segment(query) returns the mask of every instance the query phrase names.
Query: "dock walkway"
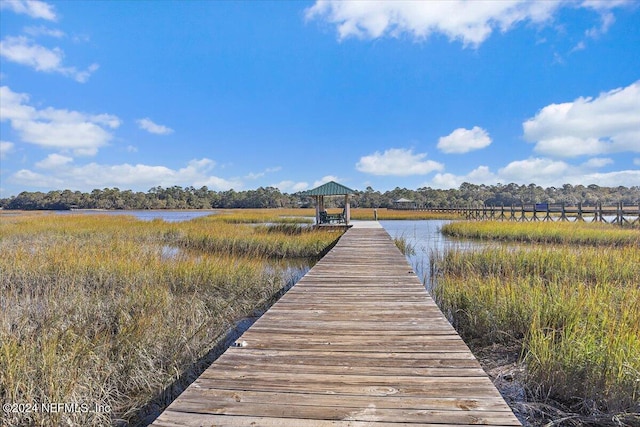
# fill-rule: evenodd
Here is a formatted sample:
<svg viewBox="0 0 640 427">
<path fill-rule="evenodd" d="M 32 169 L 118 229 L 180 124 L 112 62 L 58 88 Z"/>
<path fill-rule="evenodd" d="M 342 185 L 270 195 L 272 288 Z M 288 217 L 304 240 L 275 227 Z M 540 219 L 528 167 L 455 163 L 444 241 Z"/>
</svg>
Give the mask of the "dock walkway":
<svg viewBox="0 0 640 427">
<path fill-rule="evenodd" d="M 362 222 L 347 231 L 332 250 L 237 340 L 242 345 L 230 348 L 173 402 L 152 425 L 159 427 L 194 426 L 410 426 L 465 426 L 469 425 L 516 426 L 520 424 L 467 347 L 440 311 L 388 234 L 376 223 Z"/>
</svg>

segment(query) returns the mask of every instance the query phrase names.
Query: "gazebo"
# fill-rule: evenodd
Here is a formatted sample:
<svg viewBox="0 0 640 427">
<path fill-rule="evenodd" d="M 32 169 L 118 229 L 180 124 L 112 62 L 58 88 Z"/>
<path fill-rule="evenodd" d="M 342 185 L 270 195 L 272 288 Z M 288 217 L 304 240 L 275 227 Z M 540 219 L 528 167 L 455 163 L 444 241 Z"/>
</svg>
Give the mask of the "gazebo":
<svg viewBox="0 0 640 427">
<path fill-rule="evenodd" d="M 400 198 L 400 199 L 394 201 L 393 203 L 394 209 L 416 209 L 417 205 L 413 200 L 408 199 L 404 198 Z"/>
<path fill-rule="evenodd" d="M 330 181 L 311 190 L 306 191 L 301 194 L 304 196 L 313 196 L 315 200 L 316 210 L 316 225 L 339 223 L 348 225 L 350 221 L 350 206 L 349 195 L 354 194 L 354 190 L 333 181 Z M 343 213 L 334 215 L 327 214 L 324 205 L 324 196 L 344 196 L 345 200 Z"/>
</svg>

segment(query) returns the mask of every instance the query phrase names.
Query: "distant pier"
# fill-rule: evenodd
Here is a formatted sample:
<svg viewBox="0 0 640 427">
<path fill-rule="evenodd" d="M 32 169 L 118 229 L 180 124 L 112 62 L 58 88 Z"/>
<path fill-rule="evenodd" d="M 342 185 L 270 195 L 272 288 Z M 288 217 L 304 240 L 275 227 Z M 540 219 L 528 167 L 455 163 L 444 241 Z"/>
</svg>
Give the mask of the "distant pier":
<svg viewBox="0 0 640 427">
<path fill-rule="evenodd" d="M 528 221 L 586 221 L 617 224 L 621 225 L 628 224 L 640 224 L 640 204 L 627 206 L 622 203 L 612 206 L 604 206 L 600 204 L 592 206 L 584 206 L 580 204 L 573 206 L 569 206 L 562 204 L 555 204 L 539 203 L 535 204 L 488 206 L 488 205 L 468 207 L 418 207 L 394 208 L 398 210 L 411 210 L 458 214 L 470 220 L 503 220 L 523 222 Z"/>
</svg>

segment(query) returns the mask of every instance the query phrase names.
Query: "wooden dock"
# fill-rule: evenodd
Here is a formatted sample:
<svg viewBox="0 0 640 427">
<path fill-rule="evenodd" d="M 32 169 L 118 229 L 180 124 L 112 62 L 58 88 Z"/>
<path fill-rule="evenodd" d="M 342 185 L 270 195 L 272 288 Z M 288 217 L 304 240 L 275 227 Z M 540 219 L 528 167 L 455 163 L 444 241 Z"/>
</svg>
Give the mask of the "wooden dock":
<svg viewBox="0 0 640 427">
<path fill-rule="evenodd" d="M 513 221 L 520 222 L 537 221 L 550 222 L 554 221 L 561 222 L 583 222 L 587 221 L 614 224 L 622 226 L 640 224 L 640 205 L 625 206 L 621 201 L 614 206 L 605 206 L 598 204 L 591 206 L 584 206 L 580 203 L 575 206 L 568 206 L 564 204 L 552 204 L 546 203 L 514 205 L 509 206 L 501 205 L 486 205 L 471 207 L 424 207 L 394 208 L 398 210 L 409 210 L 456 214 L 470 220 Z"/>
<path fill-rule="evenodd" d="M 336 246 L 248 330 L 238 339 L 238 346 L 229 348 L 154 421 L 153 426 L 373 426 L 465 426 L 469 425 L 516 426 L 520 424 L 467 347 L 444 317 L 386 231 L 373 222 L 356 224 L 344 234 Z"/>
</svg>

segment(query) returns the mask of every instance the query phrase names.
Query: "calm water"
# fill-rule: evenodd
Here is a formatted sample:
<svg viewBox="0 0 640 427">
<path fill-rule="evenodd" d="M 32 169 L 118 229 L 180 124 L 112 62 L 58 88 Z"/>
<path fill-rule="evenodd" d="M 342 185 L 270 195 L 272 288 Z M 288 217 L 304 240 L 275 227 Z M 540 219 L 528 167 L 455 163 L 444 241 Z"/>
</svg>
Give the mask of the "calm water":
<svg viewBox="0 0 640 427">
<path fill-rule="evenodd" d="M 178 222 L 190 220 L 199 217 L 216 214 L 216 211 L 208 210 L 202 210 L 186 211 L 178 210 L 174 211 L 154 210 L 69 210 L 65 211 L 56 211 L 57 214 L 90 214 L 123 215 L 130 215 L 142 220 L 150 221 L 154 219 L 161 219 L 168 222 Z"/>
<path fill-rule="evenodd" d="M 453 222 L 450 220 L 388 220 L 379 222 L 392 238 L 404 238 L 411 247 L 415 248 L 415 254 L 407 255 L 408 260 L 418 276 L 427 288 L 431 288 L 429 270 L 430 260 L 434 253 L 442 253 L 449 249 L 455 249 L 466 250 L 481 247 L 482 243 L 466 240 L 451 239 L 443 235 L 440 230 L 446 224 Z"/>
</svg>

